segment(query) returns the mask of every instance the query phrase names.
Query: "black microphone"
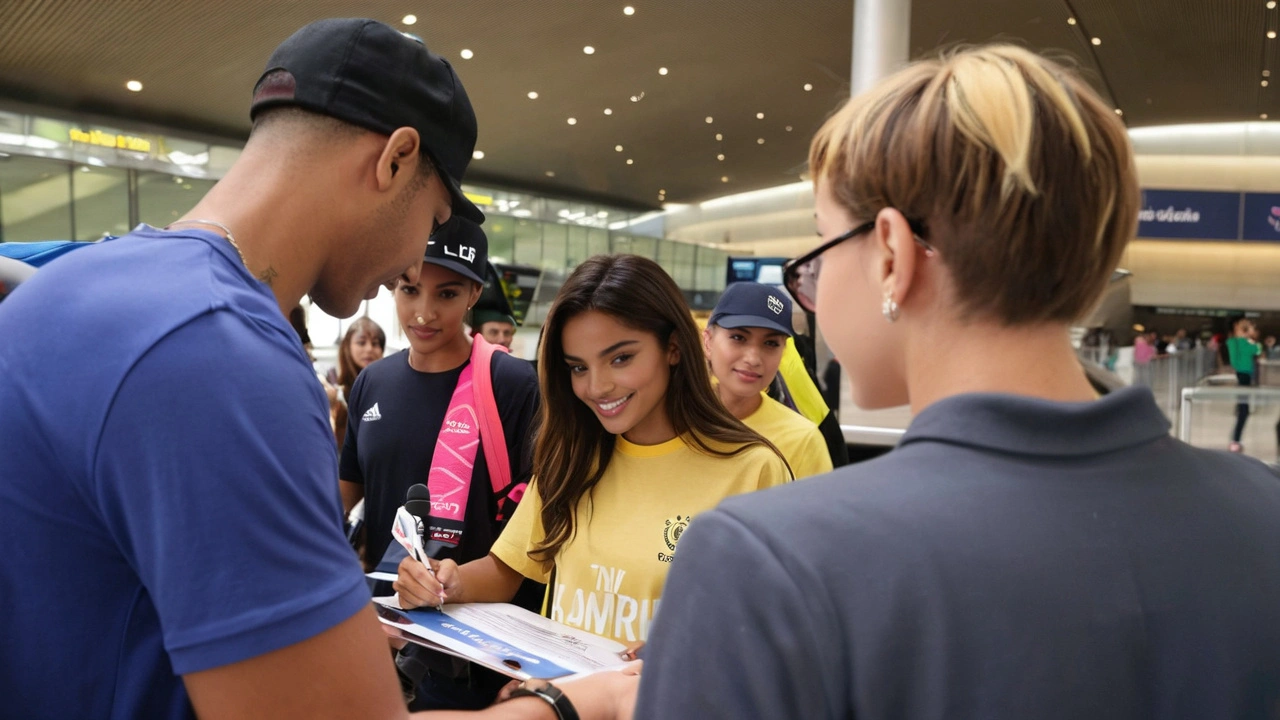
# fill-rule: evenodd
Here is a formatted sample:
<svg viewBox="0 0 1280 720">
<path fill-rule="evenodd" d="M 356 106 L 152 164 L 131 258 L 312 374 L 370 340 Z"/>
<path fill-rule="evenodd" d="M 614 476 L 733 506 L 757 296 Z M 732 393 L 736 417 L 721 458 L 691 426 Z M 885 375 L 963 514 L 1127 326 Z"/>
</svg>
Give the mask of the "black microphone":
<svg viewBox="0 0 1280 720">
<path fill-rule="evenodd" d="M 428 557 L 435 558 L 444 544 L 429 538 L 431 504 L 429 488 L 425 484 L 419 483 L 411 486 L 408 490 L 404 506 L 406 510 L 418 520 L 418 529 L 423 541 L 423 547 Z"/>
</svg>

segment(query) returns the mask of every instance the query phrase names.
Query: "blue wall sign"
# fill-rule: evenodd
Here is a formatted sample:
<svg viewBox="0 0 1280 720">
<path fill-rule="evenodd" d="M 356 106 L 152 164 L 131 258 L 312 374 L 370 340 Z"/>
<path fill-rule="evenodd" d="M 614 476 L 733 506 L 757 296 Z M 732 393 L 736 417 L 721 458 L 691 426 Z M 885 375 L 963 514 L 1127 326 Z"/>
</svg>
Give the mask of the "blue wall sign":
<svg viewBox="0 0 1280 720">
<path fill-rule="evenodd" d="M 1243 226 L 1243 240 L 1280 242 L 1280 194 L 1271 194 L 1249 193 L 1245 195 L 1242 228 Z"/>
<path fill-rule="evenodd" d="M 1171 190 L 1144 190 L 1139 216 L 1138 237 L 1164 239 L 1236 240 L 1240 238 L 1241 193 L 1226 192 L 1187 191 Z"/>
</svg>

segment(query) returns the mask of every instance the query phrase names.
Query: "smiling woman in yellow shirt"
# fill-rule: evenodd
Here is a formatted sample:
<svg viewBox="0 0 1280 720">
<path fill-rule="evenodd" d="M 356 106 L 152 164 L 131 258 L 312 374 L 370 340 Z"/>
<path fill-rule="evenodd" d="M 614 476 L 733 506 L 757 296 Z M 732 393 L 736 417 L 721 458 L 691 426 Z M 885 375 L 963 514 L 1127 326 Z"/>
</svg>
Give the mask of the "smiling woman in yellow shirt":
<svg viewBox="0 0 1280 720">
<path fill-rule="evenodd" d="M 791 320 L 792 303 L 785 293 L 763 284 L 751 282 L 738 282 L 728 287 L 713 311 L 703 335 L 704 347 L 719 396 L 727 409 L 749 427 L 773 443 L 782 453 L 797 479 L 829 472 L 833 468 L 826 442 L 817 426 L 801 415 L 764 394 L 778 373 L 788 339 L 795 335 Z"/>
<path fill-rule="evenodd" d="M 714 395 L 694 322 L 677 286 L 656 263 L 637 256 L 597 256 L 583 263 L 566 282 L 546 321 L 539 365 L 544 403 L 534 460 L 535 479 L 489 556 L 458 566 L 450 561 L 433 563 L 434 577 L 417 561 L 402 562 L 396 587 L 402 603 L 410 607 L 448 602 L 509 601 L 524 576 L 549 583 L 546 613 L 556 621 L 626 643 L 643 642 L 658 606 L 669 567 L 685 527 L 728 496 L 782 484 L 792 477 L 777 449 L 730 414 Z"/>
</svg>

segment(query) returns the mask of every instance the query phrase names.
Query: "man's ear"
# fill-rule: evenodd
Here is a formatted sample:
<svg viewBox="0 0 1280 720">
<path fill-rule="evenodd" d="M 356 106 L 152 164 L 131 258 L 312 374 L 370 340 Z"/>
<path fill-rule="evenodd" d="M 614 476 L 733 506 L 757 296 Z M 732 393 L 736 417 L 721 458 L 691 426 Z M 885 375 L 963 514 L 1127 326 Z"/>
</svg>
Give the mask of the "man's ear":
<svg viewBox="0 0 1280 720">
<path fill-rule="evenodd" d="M 393 132 L 384 144 L 377 160 L 375 175 L 379 190 L 388 190 L 397 182 L 407 182 L 417 171 L 420 160 L 420 138 L 416 129 L 403 127 Z"/>
</svg>

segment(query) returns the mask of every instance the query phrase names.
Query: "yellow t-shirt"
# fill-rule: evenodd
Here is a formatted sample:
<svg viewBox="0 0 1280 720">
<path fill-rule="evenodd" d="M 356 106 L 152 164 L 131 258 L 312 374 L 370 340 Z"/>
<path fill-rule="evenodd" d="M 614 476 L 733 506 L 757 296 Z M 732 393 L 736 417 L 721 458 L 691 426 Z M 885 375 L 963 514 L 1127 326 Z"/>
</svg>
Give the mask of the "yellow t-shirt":
<svg viewBox="0 0 1280 720">
<path fill-rule="evenodd" d="M 765 395 L 761 406 L 752 414 L 743 420 L 746 425 L 770 441 L 780 450 L 797 479 L 830 472 L 833 468 L 826 442 L 817 426 L 796 412 Z"/>
<path fill-rule="evenodd" d="M 555 621 L 625 643 L 646 639 L 681 534 L 698 513 L 711 509 L 728 496 L 779 485 L 791 480 L 783 461 L 765 446 L 752 446 L 732 458 L 720 458 L 697 451 L 678 438 L 656 446 L 637 446 L 620 437 L 607 469 L 590 496 L 580 504 L 575 522 L 576 534 L 558 551 L 554 587 L 549 588 L 550 617 Z M 522 575 L 540 582 L 550 582 L 552 563 L 538 563 L 527 555 L 545 536 L 541 521 L 542 508 L 535 479 L 491 552 Z"/>
</svg>

